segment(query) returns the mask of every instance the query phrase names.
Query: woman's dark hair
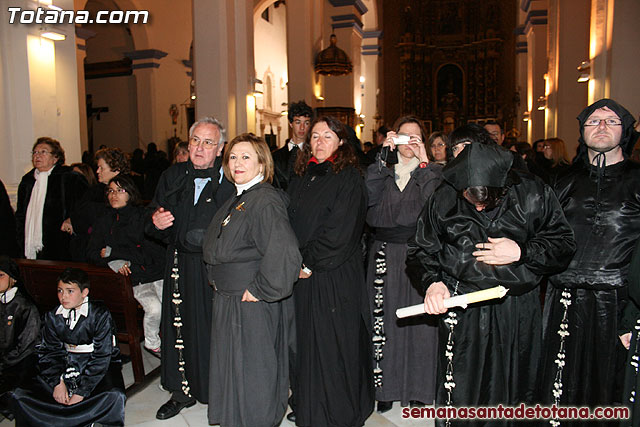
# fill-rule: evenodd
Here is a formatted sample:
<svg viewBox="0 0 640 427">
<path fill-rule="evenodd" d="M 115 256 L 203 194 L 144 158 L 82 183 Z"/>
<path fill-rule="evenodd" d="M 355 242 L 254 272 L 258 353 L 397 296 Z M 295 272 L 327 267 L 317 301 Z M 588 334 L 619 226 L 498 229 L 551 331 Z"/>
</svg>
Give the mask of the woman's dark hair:
<svg viewBox="0 0 640 427">
<path fill-rule="evenodd" d="M 457 128 L 451 133 L 445 142 L 447 145 L 447 157 L 452 159 L 453 155 L 452 147 L 464 142 L 485 144 L 486 145 L 497 145 L 488 132 L 484 127 L 474 123 L 468 123 Z"/>
<path fill-rule="evenodd" d="M 88 164 L 82 163 L 74 163 L 69 166 L 73 169 L 77 168 L 87 181 L 89 187 L 96 186 L 98 182 L 95 176 L 93 169 Z"/>
<path fill-rule="evenodd" d="M 77 268 L 73 268 L 69 267 L 64 270 L 60 275 L 56 281 L 69 284 L 77 284 L 81 291 L 90 288 L 90 283 L 88 274 L 83 270 Z"/>
<path fill-rule="evenodd" d="M 535 153 L 531 147 L 528 142 L 524 142 L 513 142 L 507 145 L 507 149 L 511 150 L 511 147 L 514 147 L 516 151 L 519 155 L 531 160 L 535 159 Z"/>
<path fill-rule="evenodd" d="M 422 142 L 425 143 L 428 137 L 426 131 L 422 122 L 418 117 L 411 115 L 406 115 L 398 118 L 394 124 L 393 128 L 396 133 L 398 132 L 401 126 L 407 123 L 413 123 L 417 125 L 420 129 Z"/>
<path fill-rule="evenodd" d="M 61 146 L 60 142 L 52 138 L 48 137 L 41 137 L 37 139 L 32 148 L 32 152 L 39 144 L 46 144 L 50 147 L 52 156 L 57 157 L 56 165 L 60 166 L 65 163 L 65 154 L 64 150 Z"/>
<path fill-rule="evenodd" d="M 333 161 L 333 169 L 336 174 L 348 166 L 352 166 L 358 170 L 358 161 L 353 147 L 347 142 L 347 132 L 345 127 L 337 118 L 330 116 L 323 116 L 314 119 L 310 126 L 310 130 L 307 134 L 305 142 L 302 149 L 298 154 L 295 165 L 294 170 L 297 175 L 302 176 L 306 172 L 309 161 L 312 157 L 310 141 L 315 125 L 321 122 L 326 123 L 330 130 L 335 133 L 342 143 L 334 153 L 336 157 Z"/>
<path fill-rule="evenodd" d="M 117 172 L 121 174 L 129 174 L 131 171 L 129 159 L 126 156 L 119 148 L 107 148 L 99 150 L 97 153 L 96 151 L 95 159 L 96 163 L 100 159 L 104 160 L 113 172 Z"/>
<path fill-rule="evenodd" d="M 128 175 L 118 174 L 109 181 L 107 187 L 107 191 L 109 184 L 114 183 L 119 187 L 125 190 L 129 194 L 129 199 L 127 205 L 137 206 L 142 204 L 142 198 L 139 191 L 132 178 Z"/>
<path fill-rule="evenodd" d="M 484 205 L 484 209 L 490 210 L 498 206 L 503 197 L 505 196 L 508 190 L 508 187 L 498 187 L 476 186 L 471 186 L 462 191 L 462 197 L 475 204 L 478 203 Z"/>
</svg>

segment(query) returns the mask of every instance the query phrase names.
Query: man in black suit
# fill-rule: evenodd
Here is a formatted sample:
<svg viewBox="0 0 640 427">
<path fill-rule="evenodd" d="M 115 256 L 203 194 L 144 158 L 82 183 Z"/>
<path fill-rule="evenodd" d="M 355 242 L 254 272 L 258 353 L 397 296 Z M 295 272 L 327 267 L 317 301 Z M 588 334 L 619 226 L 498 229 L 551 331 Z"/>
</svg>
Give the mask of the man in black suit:
<svg viewBox="0 0 640 427">
<path fill-rule="evenodd" d="M 290 180 L 294 173 L 294 166 L 298 151 L 302 148 L 308 132 L 313 114 L 311 107 L 303 100 L 290 104 L 288 115 L 289 124 L 292 130 L 292 138 L 288 140 L 284 146 L 272 153 L 274 164 L 274 176 L 273 185 L 286 191 Z"/>
</svg>

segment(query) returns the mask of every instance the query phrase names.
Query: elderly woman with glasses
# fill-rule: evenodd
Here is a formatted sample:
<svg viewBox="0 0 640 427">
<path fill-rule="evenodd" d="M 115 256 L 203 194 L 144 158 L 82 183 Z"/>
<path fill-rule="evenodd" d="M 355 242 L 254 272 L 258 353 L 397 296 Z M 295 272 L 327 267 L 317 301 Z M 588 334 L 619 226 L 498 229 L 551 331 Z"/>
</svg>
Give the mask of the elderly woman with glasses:
<svg viewBox="0 0 640 427">
<path fill-rule="evenodd" d="M 70 243 L 70 235 L 63 230 L 63 223 L 77 214 L 76 207 L 88 187 L 85 179 L 65 165 L 65 152 L 58 141 L 48 137 L 42 137 L 37 139 L 32 149 L 32 163 L 34 168 L 23 176 L 18 188 L 18 198 L 16 216 L 18 240 L 23 256 L 28 259 L 71 260 Z"/>
</svg>

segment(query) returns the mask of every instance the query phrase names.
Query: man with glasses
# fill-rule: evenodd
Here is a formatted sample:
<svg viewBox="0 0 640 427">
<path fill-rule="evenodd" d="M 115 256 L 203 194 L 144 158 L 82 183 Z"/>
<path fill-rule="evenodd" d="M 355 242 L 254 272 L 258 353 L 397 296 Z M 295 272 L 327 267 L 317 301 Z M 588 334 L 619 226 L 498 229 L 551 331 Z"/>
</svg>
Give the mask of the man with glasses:
<svg viewBox="0 0 640 427">
<path fill-rule="evenodd" d="M 618 337 L 620 329 L 618 318 L 627 301 L 627 271 L 634 246 L 640 235 L 640 165 L 628 160 L 638 135 L 632 127 L 636 119 L 622 106 L 611 99 L 601 99 L 583 110 L 578 117 L 580 134 L 578 153 L 572 165 L 555 179 L 554 188 L 568 221 L 574 230 L 577 246 L 575 255 L 565 272 L 551 276 L 544 309 L 543 356 L 541 375 L 541 397 L 544 403 L 584 406 L 600 406 L 622 401 L 617 375 L 620 371 L 625 352 L 623 345 L 629 347 L 629 334 Z"/>
<path fill-rule="evenodd" d="M 208 401 L 209 356 L 212 290 L 208 283 L 207 275 L 202 258 L 202 243 L 208 224 L 218 208 L 234 191 L 233 185 L 222 179 L 220 171 L 225 131 L 223 125 L 215 118 L 205 117 L 192 125 L 189 131 L 189 161 L 171 166 L 162 174 L 152 204 L 154 211 L 146 228 L 149 234 L 164 241 L 168 246 L 162 304 L 162 316 L 161 383 L 165 390 L 171 392 L 171 398 L 159 408 L 156 415 L 157 419 L 167 419 L 176 415 L 184 408 L 193 406 L 197 400 L 205 405 Z"/>
</svg>

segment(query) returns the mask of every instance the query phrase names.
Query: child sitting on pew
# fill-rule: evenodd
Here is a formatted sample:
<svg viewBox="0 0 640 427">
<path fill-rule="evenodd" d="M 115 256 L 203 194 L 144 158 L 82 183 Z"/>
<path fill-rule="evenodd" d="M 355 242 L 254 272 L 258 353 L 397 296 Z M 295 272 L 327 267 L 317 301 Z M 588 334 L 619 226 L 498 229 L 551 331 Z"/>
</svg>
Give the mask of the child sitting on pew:
<svg viewBox="0 0 640 427">
<path fill-rule="evenodd" d="M 77 426 L 98 423 L 112 425 L 124 425 L 125 394 L 118 348 L 116 344 L 114 323 L 109 311 L 104 305 L 89 301 L 89 278 L 85 271 L 74 268 L 66 268 L 58 278 L 57 289 L 60 306 L 45 315 L 41 344 L 38 349 L 40 372 L 32 389 L 17 388 L 12 395 L 12 405 L 17 425 L 50 426 Z"/>
<path fill-rule="evenodd" d="M 161 321 L 163 282 L 166 250 L 157 243 L 145 237 L 144 231 L 146 212 L 141 203 L 141 198 L 133 179 L 127 175 L 119 174 L 108 182 L 106 197 L 110 207 L 106 214 L 97 219 L 94 223 L 87 250 L 87 260 L 94 264 L 110 268 L 117 273 L 131 277 L 134 297 L 144 309 L 143 325 L 145 338 L 144 349 L 157 358 L 160 358 L 161 350 L 160 325 Z"/>
<path fill-rule="evenodd" d="M 37 362 L 36 347 L 40 337 L 40 317 L 37 309 L 33 302 L 26 296 L 18 286 L 20 281 L 20 273 L 17 264 L 10 258 L 3 256 L 0 259 L 0 414 L 10 419 L 14 419 L 9 409 L 8 393 L 34 377 L 36 373 L 35 367 Z"/>
</svg>

